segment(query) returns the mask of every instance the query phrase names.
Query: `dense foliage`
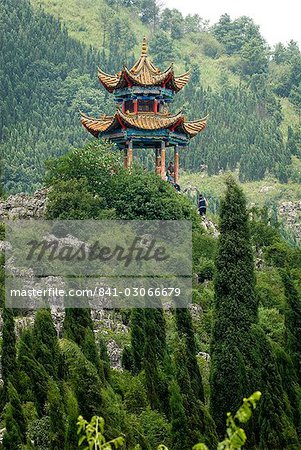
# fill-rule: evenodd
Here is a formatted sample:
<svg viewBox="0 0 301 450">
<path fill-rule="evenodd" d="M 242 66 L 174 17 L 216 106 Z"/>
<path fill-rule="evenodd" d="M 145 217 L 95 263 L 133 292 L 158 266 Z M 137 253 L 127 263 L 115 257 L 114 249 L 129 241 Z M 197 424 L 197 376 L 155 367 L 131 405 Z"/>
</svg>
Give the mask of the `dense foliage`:
<svg viewBox="0 0 301 450">
<path fill-rule="evenodd" d="M 4 308 L 3 314 L 2 362 L 4 385 L 1 391 L 2 423 L 6 428 L 3 443 L 5 449 L 15 448 L 16 443 L 28 450 L 33 447 L 40 450 L 77 448 L 76 423 L 80 413 L 89 421 L 94 415 L 104 417 L 106 424 L 105 440 L 110 441 L 120 435 L 126 435 L 124 447 L 133 450 L 138 442 L 142 449 L 151 450 L 161 443 L 174 450 L 188 450 L 197 442 L 204 442 L 209 449 L 217 448 L 218 436 L 223 437 L 226 413 L 236 411 L 243 396 L 259 388 L 264 396 L 246 428 L 247 446 L 275 450 L 297 448 L 300 441 L 301 393 L 299 375 L 299 337 L 301 249 L 291 247 L 281 238 L 277 229 L 272 227 L 266 212 L 253 211 L 250 222 L 243 193 L 233 180 L 228 179 L 226 196 L 221 203 L 220 237 L 218 247 L 216 240 L 203 231 L 191 201 L 179 194 L 158 177 L 144 172 L 137 167 L 125 173 L 118 155 L 106 144 L 93 143 L 82 149 L 74 150 L 55 160 L 48 166 L 48 182 L 51 186 L 47 215 L 52 218 L 165 218 L 187 218 L 193 221 L 193 271 L 197 275 L 193 290 L 193 305 L 203 312 L 195 318 L 187 308 L 165 313 L 158 302 L 153 309 L 124 310 L 121 315 L 123 324 L 129 326 L 129 337 L 112 330 L 108 335 L 105 328 L 94 334 L 90 310 L 67 309 L 63 323 L 62 338 L 58 338 L 49 310 L 37 311 L 33 327 L 25 329 L 17 339 L 15 332 L 15 323 L 21 313 Z M 123 349 L 123 372 L 112 371 L 108 364 L 107 344 L 115 338 Z M 254 273 L 253 250 L 263 258 L 264 264 Z M 238 428 L 239 440 L 245 435 Z"/>
</svg>

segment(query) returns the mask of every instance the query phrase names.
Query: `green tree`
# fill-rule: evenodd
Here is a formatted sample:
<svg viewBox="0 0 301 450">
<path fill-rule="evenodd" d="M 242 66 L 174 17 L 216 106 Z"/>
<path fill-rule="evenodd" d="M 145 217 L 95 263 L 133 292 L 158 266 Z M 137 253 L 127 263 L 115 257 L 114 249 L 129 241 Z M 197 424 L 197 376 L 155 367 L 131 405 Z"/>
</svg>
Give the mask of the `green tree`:
<svg viewBox="0 0 301 450">
<path fill-rule="evenodd" d="M 49 417 L 50 421 L 50 431 L 49 436 L 51 443 L 51 449 L 56 450 L 60 450 L 64 448 L 65 440 L 65 436 L 66 420 L 63 399 L 59 387 L 52 379 L 49 383 L 49 387 L 47 397 L 47 404 L 46 413 Z"/>
<path fill-rule="evenodd" d="M 205 435 L 205 429 L 203 403 L 194 392 L 195 385 L 193 378 L 190 373 L 189 368 L 189 357 L 187 353 L 187 346 L 183 339 L 179 339 L 177 343 L 177 347 L 175 351 L 174 358 L 176 381 L 179 387 L 181 395 L 181 399 L 186 417 L 188 434 L 187 434 L 186 439 L 188 444 L 187 448 L 191 448 L 194 443 L 204 439 Z M 181 402 L 179 406 L 181 409 Z"/>
<path fill-rule="evenodd" d="M 175 39 L 179 39 L 183 37 L 184 27 L 184 19 L 182 13 L 178 10 L 174 8 L 174 9 L 165 8 L 162 13 L 160 19 L 160 25 L 163 30 L 166 31 L 170 32 L 170 35 L 173 40 Z"/>
<path fill-rule="evenodd" d="M 18 383 L 18 372 L 16 358 L 16 343 L 15 328 L 14 315 L 12 310 L 4 307 L 2 316 L 3 320 L 2 345 L 1 359 L 2 369 L 2 374 L 4 385 L 4 394 L 9 381 L 15 385 Z"/>
<path fill-rule="evenodd" d="M 47 215 L 48 219 L 74 220 L 89 219 L 98 219 L 105 208 L 103 200 L 99 196 L 95 196 L 89 189 L 87 180 L 83 178 L 79 180 L 69 180 L 56 182 L 55 190 L 50 191 L 48 199 L 50 203 L 48 208 Z"/>
<path fill-rule="evenodd" d="M 65 440 L 65 450 L 73 450 L 78 443 L 78 436 L 76 430 L 77 421 L 79 414 L 78 403 L 76 398 L 73 392 L 69 386 L 66 383 L 64 386 L 64 397 L 66 408 L 66 414 L 67 420 Z"/>
<path fill-rule="evenodd" d="M 154 63 L 162 70 L 171 63 L 174 58 L 175 52 L 172 39 L 171 38 L 166 31 L 160 30 L 159 29 L 153 37 L 150 43 L 149 53 L 153 55 Z"/>
<path fill-rule="evenodd" d="M 221 233 L 216 261 L 216 267 L 214 317 L 211 346 L 212 367 L 211 372 L 211 412 L 216 423 L 219 434 L 223 434 L 224 430 L 223 419 L 228 411 L 233 412 L 238 408 L 240 399 L 248 385 L 242 344 L 251 334 L 251 325 L 257 321 L 257 299 L 255 293 L 255 282 L 254 267 L 248 217 L 245 197 L 242 191 L 231 177 L 226 180 L 227 188 L 225 198 L 221 201 L 220 216 L 220 229 Z"/>
<path fill-rule="evenodd" d="M 49 376 L 43 365 L 36 360 L 34 356 L 34 346 L 32 329 L 25 329 L 21 335 L 18 347 L 18 365 L 22 376 L 20 382 L 21 380 L 20 389 L 23 385 L 25 391 L 24 393 L 20 391 L 26 401 L 30 401 L 34 400 L 37 411 L 40 417 L 45 413 L 45 405 L 47 400 Z"/>
<path fill-rule="evenodd" d="M 169 386 L 170 392 L 170 406 L 171 422 L 172 448 L 175 450 L 184 450 L 190 448 L 189 441 L 189 432 L 188 423 L 184 408 L 183 401 L 180 389 L 176 381 L 172 380 Z"/>
<path fill-rule="evenodd" d="M 36 314 L 33 330 L 33 340 L 34 356 L 38 362 L 42 365 L 49 375 L 55 379 L 58 379 L 60 360 L 60 355 L 58 343 L 57 333 L 53 323 L 50 310 L 44 309 L 42 310 L 38 310 Z"/>
<path fill-rule="evenodd" d="M 297 377 L 298 382 L 301 386 L 301 299 L 293 280 L 291 273 L 282 270 L 282 277 L 285 289 L 285 294 L 287 303 L 285 313 L 285 328 L 286 348 L 292 360 Z"/>
<path fill-rule="evenodd" d="M 3 438 L 3 448 L 6 450 L 14 450 L 26 442 L 26 422 L 23 413 L 21 404 L 20 399 L 17 392 L 12 383 L 8 380 L 7 386 L 8 402 L 5 408 L 5 412 L 4 416 L 6 429 Z"/>
<path fill-rule="evenodd" d="M 105 341 L 102 336 L 98 337 L 99 354 L 101 362 L 102 362 L 104 377 L 105 380 L 108 381 L 110 380 L 111 372 L 110 364 L 110 360 L 107 347 Z"/>
<path fill-rule="evenodd" d="M 145 312 L 143 308 L 134 308 L 131 313 L 131 347 L 134 366 L 134 371 L 136 374 L 139 373 L 142 368 L 143 359 L 144 355 L 145 337 Z"/>
<path fill-rule="evenodd" d="M 101 414 L 103 406 L 102 388 L 102 384 L 95 366 L 92 362 L 89 361 L 77 345 L 72 341 L 65 339 L 60 340 L 60 348 L 63 356 L 64 366 L 66 373 L 65 379 L 70 385 L 76 397 L 78 403 L 79 411 L 89 418 L 96 414 Z"/>
<path fill-rule="evenodd" d="M 254 37 L 244 44 L 240 51 L 242 62 L 242 73 L 247 76 L 251 76 L 257 74 L 266 74 L 268 70 L 268 59 L 267 50 L 265 45 L 263 41 L 257 37 Z"/>
<path fill-rule="evenodd" d="M 165 413 L 168 415 L 169 411 L 168 403 L 168 382 L 167 378 L 168 362 L 168 358 L 166 340 L 165 323 L 162 308 L 145 308 L 145 340 L 143 366 L 145 373 L 145 379 L 148 398 L 150 404 L 152 408 Z"/>
<path fill-rule="evenodd" d="M 204 402 L 204 393 L 202 379 L 196 357 L 197 352 L 196 347 L 195 339 L 191 316 L 190 312 L 188 308 L 176 308 L 175 317 L 176 315 L 176 323 L 178 334 L 180 338 L 185 346 L 185 350 L 184 351 L 186 356 L 185 359 L 187 366 L 187 371 L 189 375 L 191 385 L 194 395 L 199 401 Z"/>
<path fill-rule="evenodd" d="M 95 340 L 93 329 L 93 324 L 90 310 L 85 308 L 70 308 L 66 309 L 63 327 L 64 332 L 64 336 L 66 339 L 74 341 L 79 347 L 90 362 L 94 364 L 102 378 L 104 380 L 104 375 L 99 353 Z"/>
</svg>

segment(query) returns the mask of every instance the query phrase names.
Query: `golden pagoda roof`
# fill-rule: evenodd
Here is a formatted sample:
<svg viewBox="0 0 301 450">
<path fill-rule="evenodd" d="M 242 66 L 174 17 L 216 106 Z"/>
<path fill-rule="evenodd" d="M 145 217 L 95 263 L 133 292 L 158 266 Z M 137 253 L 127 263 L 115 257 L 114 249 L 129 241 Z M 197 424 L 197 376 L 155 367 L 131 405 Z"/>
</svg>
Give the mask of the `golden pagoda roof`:
<svg viewBox="0 0 301 450">
<path fill-rule="evenodd" d="M 172 64 L 163 72 L 152 63 L 147 54 L 147 47 L 146 40 L 144 37 L 142 47 L 141 56 L 131 69 L 124 66 L 123 70 L 115 75 L 110 75 L 105 73 L 99 67 L 98 72 L 98 78 L 105 88 L 110 92 L 112 92 L 116 89 L 125 87 L 129 85 L 148 86 L 159 86 L 164 84 L 168 87 L 177 92 L 185 86 L 189 80 L 190 76 L 189 71 L 177 77 L 175 77 Z"/>
<path fill-rule="evenodd" d="M 205 117 L 205 118 L 198 120 L 183 122 L 183 127 L 186 132 L 192 137 L 196 136 L 199 133 L 204 130 L 207 124 L 207 120 L 208 116 Z"/>
<path fill-rule="evenodd" d="M 186 121 L 182 112 L 180 112 L 174 115 L 152 114 L 148 113 L 131 114 L 127 114 L 117 111 L 114 116 L 103 116 L 99 118 L 92 118 L 81 113 L 81 123 L 90 133 L 97 137 L 99 134 L 111 131 L 118 128 L 122 127 L 126 128 L 128 126 L 143 130 L 156 130 L 170 128 L 174 130 L 182 131 L 192 137 L 193 137 L 205 129 L 207 117 L 200 120 L 192 121 Z"/>
<path fill-rule="evenodd" d="M 119 116 L 124 124 L 135 128 L 147 130 L 155 130 L 162 129 L 170 127 L 180 120 L 183 121 L 184 119 L 182 112 L 174 115 L 165 115 L 148 113 L 132 114 L 126 114 L 119 112 Z"/>
</svg>

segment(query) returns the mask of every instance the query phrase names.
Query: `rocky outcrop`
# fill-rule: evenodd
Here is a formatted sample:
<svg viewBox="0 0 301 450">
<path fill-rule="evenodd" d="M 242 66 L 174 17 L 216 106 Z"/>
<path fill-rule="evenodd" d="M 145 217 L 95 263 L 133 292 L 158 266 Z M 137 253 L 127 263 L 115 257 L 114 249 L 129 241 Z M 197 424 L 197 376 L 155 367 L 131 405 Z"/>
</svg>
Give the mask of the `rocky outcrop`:
<svg viewBox="0 0 301 450">
<path fill-rule="evenodd" d="M 99 334 L 104 336 L 107 346 L 112 368 L 122 370 L 121 362 L 123 346 L 121 342 L 128 341 L 129 327 L 123 323 L 120 313 L 109 309 L 103 309 L 101 310 L 92 310 L 92 316 L 96 341 Z M 8 197 L 5 201 L 0 201 L 0 220 L 9 219 L 38 219 L 44 217 L 46 209 L 48 189 L 41 189 L 31 196 L 23 193 Z M 27 311 L 15 319 L 15 327 L 17 336 L 19 336 L 25 328 L 34 326 L 35 311 Z M 58 337 L 62 337 L 64 316 L 64 310 L 61 306 L 51 307 L 51 313 Z M 26 277 L 29 283 L 33 277 L 33 273 L 31 269 L 19 269 L 14 266 L 14 261 L 8 258 L 6 262 L 6 269 L 13 275 L 19 277 Z M 205 217 L 202 222 L 205 229 L 216 238 L 219 233 L 214 223 Z M 201 307 L 195 304 L 189 305 L 194 323 L 198 321 L 203 312 Z M 10 249 L 10 242 L 0 241 L 0 251 L 5 251 Z M 0 315 L 0 337 L 2 330 L 1 313 Z M 124 338 L 120 339 L 118 338 L 124 334 Z M 167 314 L 168 307 L 167 305 L 165 314 Z M 170 304 L 170 314 L 172 306 Z M 70 236 L 65 239 L 70 239 Z"/>
<path fill-rule="evenodd" d="M 117 344 L 117 343 L 114 339 L 114 334 L 119 332 L 125 334 L 129 333 L 128 327 L 123 324 L 121 316 L 114 311 L 106 310 L 92 310 L 91 314 L 93 319 L 95 336 L 97 341 L 98 332 L 105 336 L 107 344 L 107 348 L 112 368 L 119 370 L 121 370 L 122 346 Z M 33 326 L 35 317 L 35 311 L 29 311 L 21 316 L 15 318 L 15 329 L 16 335 L 18 338 L 24 329 Z M 63 309 L 51 308 L 52 317 L 57 333 L 58 337 L 62 337 L 63 331 L 63 324 L 65 313 Z M 2 315 L 0 312 L 0 336 L 1 338 L 3 325 Z M 1 382 L 1 366 L 0 368 L 0 384 Z"/>
<path fill-rule="evenodd" d="M 279 205 L 278 209 L 278 213 L 288 228 L 290 228 L 294 233 L 299 242 L 301 241 L 301 200 L 297 201 L 293 201 L 283 202 Z"/>
<path fill-rule="evenodd" d="M 215 238 L 218 238 L 220 234 L 219 230 L 217 228 L 216 224 L 215 224 L 209 219 L 205 216 L 203 217 L 202 218 L 202 224 L 205 230 Z"/>
<path fill-rule="evenodd" d="M 20 193 L 15 195 L 10 196 L 5 200 L 0 202 L 0 220 L 9 219 L 28 219 L 33 218 L 37 219 L 43 217 L 45 213 L 47 200 L 47 195 L 50 190 L 45 188 L 35 192 L 32 196 L 24 193 Z"/>
</svg>

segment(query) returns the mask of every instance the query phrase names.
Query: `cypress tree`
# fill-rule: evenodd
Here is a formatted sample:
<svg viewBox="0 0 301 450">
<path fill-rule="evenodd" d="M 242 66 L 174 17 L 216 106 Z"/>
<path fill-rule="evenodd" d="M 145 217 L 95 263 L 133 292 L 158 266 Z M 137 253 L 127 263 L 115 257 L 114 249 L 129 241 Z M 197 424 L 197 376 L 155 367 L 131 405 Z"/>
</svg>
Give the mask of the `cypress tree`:
<svg viewBox="0 0 301 450">
<path fill-rule="evenodd" d="M 21 385 L 22 387 L 24 381 L 24 386 L 28 391 L 24 393 L 30 397 L 30 389 L 32 392 L 36 407 L 39 416 L 43 415 L 45 411 L 45 405 L 47 400 L 48 390 L 49 375 L 42 364 L 39 363 L 34 356 L 34 346 L 32 330 L 24 330 L 20 339 L 18 357 L 18 363 L 22 376 Z M 30 379 L 30 385 L 27 384 Z M 25 377 L 27 380 L 23 381 Z"/>
<path fill-rule="evenodd" d="M 284 391 L 275 356 L 269 341 L 257 323 L 257 302 L 255 292 L 255 284 L 254 267 L 245 198 L 242 191 L 230 177 L 227 181 L 226 195 L 221 204 L 221 214 L 220 225 L 221 233 L 216 264 L 214 319 L 211 346 L 211 372 L 210 376 L 211 392 L 211 400 L 210 407 L 220 435 L 224 433 L 224 421 L 228 411 L 233 413 L 238 409 L 241 397 L 244 397 L 259 389 L 263 394 L 263 398 L 248 427 L 248 444 L 253 448 L 258 445 L 260 449 L 278 450 L 297 444 L 297 437 L 293 422 L 292 411 Z"/>
<path fill-rule="evenodd" d="M 60 450 L 64 448 L 65 438 L 65 431 L 66 425 L 65 418 L 64 405 L 60 391 L 59 387 L 54 381 L 50 380 L 49 383 L 49 387 L 47 397 L 47 405 L 46 412 L 50 419 L 50 432 L 51 450 Z"/>
<path fill-rule="evenodd" d="M 298 438 L 294 424 L 292 410 L 284 390 L 283 382 L 287 383 L 287 380 L 282 380 L 278 368 L 274 352 L 267 338 L 259 327 L 254 327 L 254 333 L 253 338 L 256 343 L 255 345 L 260 353 L 261 357 L 261 384 L 260 389 L 263 394 L 257 413 L 254 417 L 254 426 L 258 447 L 263 450 L 279 450 L 291 448 L 298 448 Z"/>
<path fill-rule="evenodd" d="M 25 418 L 23 414 L 20 399 L 16 390 L 10 381 L 8 381 L 7 386 L 7 391 L 9 403 L 6 405 L 5 412 L 5 420 L 6 430 L 3 439 L 3 445 L 4 449 L 9 450 L 14 450 L 26 442 L 26 423 Z"/>
<path fill-rule="evenodd" d="M 65 450 L 72 450 L 77 447 L 78 443 L 77 426 L 77 421 L 79 414 L 78 402 L 72 390 L 66 385 L 64 386 L 65 390 L 64 399 L 66 405 L 67 423 L 65 441 Z"/>
<path fill-rule="evenodd" d="M 74 341 L 80 348 L 84 347 L 85 337 L 85 332 L 87 328 L 93 329 L 93 323 L 91 318 L 91 314 L 89 309 L 81 308 L 69 308 L 65 310 L 65 315 L 63 327 L 64 329 L 64 338 Z"/>
<path fill-rule="evenodd" d="M 195 443 L 203 440 L 204 436 L 204 422 L 203 405 L 201 400 L 197 398 L 194 386 L 195 386 L 194 379 L 191 375 L 189 369 L 189 356 L 187 350 L 187 345 L 183 339 L 179 339 L 176 346 L 176 350 L 174 356 L 174 360 L 176 380 L 177 384 L 178 384 L 181 396 L 181 402 L 184 409 L 187 425 L 186 436 L 188 447 L 185 448 L 191 448 Z"/>
<path fill-rule="evenodd" d="M 222 436 L 224 432 L 226 414 L 228 411 L 235 413 L 238 408 L 248 386 L 246 373 L 245 362 L 243 355 L 244 347 L 244 341 L 248 342 L 251 334 L 250 326 L 257 321 L 257 301 L 255 293 L 255 283 L 254 266 L 245 196 L 232 178 L 227 178 L 227 188 L 225 198 L 221 201 L 220 218 L 220 237 L 216 265 L 214 317 L 211 345 L 211 399 L 210 403 L 212 416 L 216 423 L 218 433 Z"/>
<path fill-rule="evenodd" d="M 177 308 L 175 313 L 176 315 L 176 323 L 178 334 L 180 338 L 183 342 L 185 346 L 185 352 L 187 364 L 187 368 L 189 375 L 190 381 L 195 397 L 202 402 L 204 402 L 204 393 L 202 379 L 197 360 L 196 356 L 197 352 L 194 333 L 191 315 L 189 309 L 185 308 Z"/>
<path fill-rule="evenodd" d="M 38 311 L 36 314 L 33 330 L 33 338 L 34 356 L 38 362 L 42 365 L 47 373 L 55 379 L 57 379 L 59 370 L 60 356 L 57 335 L 52 319 L 50 310 L 43 309 Z"/>
<path fill-rule="evenodd" d="M 189 444 L 189 430 L 186 416 L 181 393 L 180 389 L 176 381 L 172 380 L 169 387 L 170 404 L 171 424 L 172 448 L 175 450 L 186 450 L 192 447 Z"/>
<path fill-rule="evenodd" d="M 165 322 L 162 308 L 145 308 L 145 340 L 143 366 L 145 372 L 145 376 L 148 399 L 153 409 L 163 412 L 168 416 L 169 415 L 168 384 L 167 378 L 168 374 L 168 359 L 165 330 Z"/>
<path fill-rule="evenodd" d="M 78 403 L 80 413 L 89 421 L 93 415 L 103 415 L 103 405 L 102 388 L 103 384 L 101 381 L 95 365 L 89 361 L 77 345 L 72 341 L 62 339 L 59 344 L 63 357 L 65 378 L 75 395 Z"/>
<path fill-rule="evenodd" d="M 16 356 L 16 341 L 14 319 L 14 315 L 12 310 L 4 307 L 2 318 L 3 318 L 2 353 L 1 357 L 2 369 L 2 374 L 4 385 L 4 399 L 7 399 L 6 392 L 7 385 L 9 381 L 17 385 L 18 375 Z"/>
<path fill-rule="evenodd" d="M 287 303 L 285 313 L 285 341 L 286 349 L 292 360 L 295 372 L 296 372 L 298 382 L 301 386 L 301 299 L 290 273 L 288 272 L 282 271 L 282 279 L 284 284 L 286 300 Z"/>
<path fill-rule="evenodd" d="M 99 352 L 96 345 L 93 328 L 93 323 L 90 309 L 84 308 L 69 308 L 65 310 L 64 326 L 63 324 L 64 332 L 64 338 L 71 340 L 77 344 L 89 361 L 93 363 L 100 375 L 103 373 L 100 361 Z"/>
<path fill-rule="evenodd" d="M 145 312 L 143 308 L 134 308 L 131 313 L 131 344 L 133 363 L 133 369 L 135 374 L 138 374 L 142 368 L 142 364 L 144 355 L 145 337 Z"/>
</svg>

